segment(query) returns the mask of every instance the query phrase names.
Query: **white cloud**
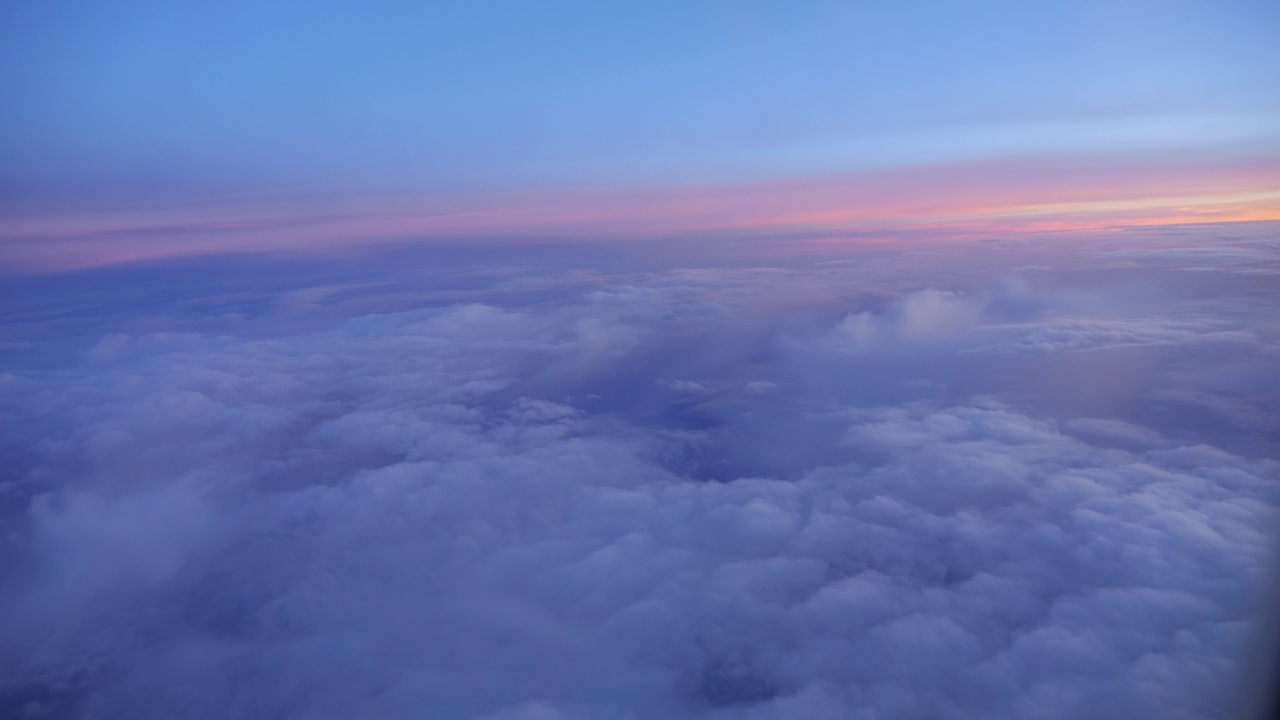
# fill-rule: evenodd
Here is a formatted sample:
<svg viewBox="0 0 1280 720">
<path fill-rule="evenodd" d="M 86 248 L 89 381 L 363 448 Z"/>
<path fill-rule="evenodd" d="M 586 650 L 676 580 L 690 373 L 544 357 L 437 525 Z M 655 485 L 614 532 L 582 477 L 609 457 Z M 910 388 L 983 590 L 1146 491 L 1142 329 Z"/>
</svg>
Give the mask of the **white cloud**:
<svg viewBox="0 0 1280 720">
<path fill-rule="evenodd" d="M 830 346 L 843 348 L 854 352 L 887 344 L 908 343 L 923 343 L 954 338 L 982 322 L 982 303 L 957 293 L 928 288 L 907 295 L 881 315 L 866 311 L 850 314 L 837 324 L 823 340 Z"/>
<path fill-rule="evenodd" d="M 0 692 L 34 716 L 206 718 L 778 718 L 1217 717 L 1230 708 L 1272 537 L 1276 462 L 1173 438 L 1138 423 L 1107 417 L 1054 417 L 1019 400 L 953 392 L 935 366 L 959 362 L 960 350 L 990 345 L 1004 295 L 926 290 L 904 293 L 887 307 L 774 326 L 734 305 L 734 274 L 684 274 L 600 290 L 566 303 L 507 309 L 482 305 L 368 315 L 263 340 L 201 333 L 109 336 L 77 366 L 6 377 L 5 431 L 29 463 L 5 484 L 6 584 L 0 586 Z M 1169 322 L 1145 328 L 1171 347 L 1200 346 L 1204 332 Z M 699 479 L 677 460 L 698 450 L 728 464 L 716 480 Z M 860 374 L 903 381 L 883 402 L 858 401 Z M 1047 321 L 1017 325 L 1025 344 L 1066 330 Z"/>
</svg>

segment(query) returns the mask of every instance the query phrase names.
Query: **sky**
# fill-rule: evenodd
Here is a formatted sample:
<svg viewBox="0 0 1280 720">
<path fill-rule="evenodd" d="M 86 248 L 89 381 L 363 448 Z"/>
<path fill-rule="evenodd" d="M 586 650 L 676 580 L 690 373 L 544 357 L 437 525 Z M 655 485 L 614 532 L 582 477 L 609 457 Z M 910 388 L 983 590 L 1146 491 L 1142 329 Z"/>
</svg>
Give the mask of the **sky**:
<svg viewBox="0 0 1280 720">
<path fill-rule="evenodd" d="M 466 720 L 1105 720 L 1265 718 L 1280 660 L 1280 6 L 1267 2 L 392 2 L 9 1 L 0 6 L 0 719 Z"/>
<path fill-rule="evenodd" d="M 1146 204 L 1147 222 L 1182 222 L 1198 212 L 1252 220 L 1280 217 L 1280 49 L 1280 11 L 1271 2 L 835 2 L 468 3 L 342 2 L 15 2 L 0 11 L 0 180 L 4 265 L 50 265 L 29 246 L 51 244 L 48 222 L 83 216 L 81 232 L 199 223 L 212 203 L 214 214 L 247 223 L 266 213 L 275 226 L 323 223 L 336 205 L 364 222 L 339 233 L 355 245 L 454 234 L 528 234 L 530 227 L 603 236 L 652 232 L 635 216 L 663 218 L 663 232 L 821 223 L 813 217 L 851 215 L 876 226 L 921 218 L 894 205 L 950 204 L 938 221 L 960 216 L 982 220 L 1049 205 L 1058 224 L 1099 226 L 1130 221 L 1112 202 L 1118 189 Z M 170 237 L 96 259 L 71 249 L 54 265 L 209 252 L 204 243 Z M 845 192 L 849 184 L 877 184 L 884 173 L 915 178 L 888 199 Z M 1027 173 L 1068 163 L 1051 186 L 1028 192 Z M 788 213 L 798 185 L 827 191 L 801 214 Z M 950 198 L 971 176 L 987 187 L 986 197 Z M 602 213 L 596 194 L 608 190 L 612 207 Z M 308 240 L 268 242 L 305 250 Z M 1162 182 L 1174 173 L 1184 181 L 1175 190 Z M 1089 207 L 1052 208 L 1065 198 Z"/>
</svg>

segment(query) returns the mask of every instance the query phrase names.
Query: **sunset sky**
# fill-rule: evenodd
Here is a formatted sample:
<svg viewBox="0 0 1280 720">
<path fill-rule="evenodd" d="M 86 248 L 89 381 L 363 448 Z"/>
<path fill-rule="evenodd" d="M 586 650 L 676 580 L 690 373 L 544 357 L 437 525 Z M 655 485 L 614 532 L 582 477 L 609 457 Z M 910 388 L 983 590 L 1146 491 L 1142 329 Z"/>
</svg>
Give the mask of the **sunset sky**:
<svg viewBox="0 0 1280 720">
<path fill-rule="evenodd" d="M 830 231 L 927 225 L 1042 229 L 1279 218 L 1280 206 L 1280 8 L 1262 0 L 1139 2 L 655 2 L 647 3 L 125 2 L 10 2 L 0 16 L 0 262 L 9 268 L 82 266 L 145 257 L 244 251 L 247 240 L 225 231 L 226 225 L 267 223 L 262 248 L 305 250 L 318 233 L 344 245 L 462 235 L 589 234 L 593 239 L 747 227 Z"/>
<path fill-rule="evenodd" d="M 4 0 L 0 5 L 0 720 L 1208 720 L 1270 718 L 1280 651 L 1280 12 L 1275 0 L 875 1 Z"/>
</svg>

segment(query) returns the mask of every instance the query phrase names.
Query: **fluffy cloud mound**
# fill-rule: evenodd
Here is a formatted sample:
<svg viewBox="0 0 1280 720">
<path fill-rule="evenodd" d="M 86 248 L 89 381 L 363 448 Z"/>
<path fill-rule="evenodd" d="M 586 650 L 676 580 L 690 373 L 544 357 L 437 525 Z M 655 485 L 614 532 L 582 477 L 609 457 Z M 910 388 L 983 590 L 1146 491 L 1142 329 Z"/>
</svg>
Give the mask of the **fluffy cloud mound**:
<svg viewBox="0 0 1280 720">
<path fill-rule="evenodd" d="M 1276 462 L 1180 439 L 1123 420 L 1063 417 L 990 392 L 940 391 L 930 363 L 953 358 L 1053 354 L 1111 343 L 1202 346 L 1222 339 L 1220 324 L 1097 331 L 1000 315 L 1001 294 L 979 296 L 925 289 L 821 323 L 766 323 L 735 304 L 728 273 L 604 287 L 562 303 L 510 308 L 473 304 L 356 317 L 268 339 L 209 333 L 110 335 L 63 370 L 5 375 L 5 442 L 16 461 L 3 484 L 4 571 L 0 606 L 0 692 L 10 717 L 175 718 L 1042 718 L 1219 717 L 1233 707 L 1272 539 Z M 887 364 L 907 369 L 875 375 L 899 388 L 889 397 L 847 380 Z"/>
</svg>

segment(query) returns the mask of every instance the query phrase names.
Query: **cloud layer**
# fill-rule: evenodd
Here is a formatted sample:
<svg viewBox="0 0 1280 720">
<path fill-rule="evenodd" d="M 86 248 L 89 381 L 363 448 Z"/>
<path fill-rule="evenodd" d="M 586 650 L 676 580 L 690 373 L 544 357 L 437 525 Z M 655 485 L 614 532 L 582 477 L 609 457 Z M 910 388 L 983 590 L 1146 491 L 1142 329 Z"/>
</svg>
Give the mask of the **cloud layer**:
<svg viewBox="0 0 1280 720">
<path fill-rule="evenodd" d="M 1024 282 L 1005 269 L 958 279 L 934 268 L 889 280 L 871 259 L 866 267 L 706 269 L 606 276 L 532 300 L 428 303 L 387 312 L 336 312 L 317 322 L 105 334 L 54 370 L 11 370 L 0 379 L 6 399 L 0 602 L 0 685 L 6 717 L 271 718 L 1215 718 L 1234 708 L 1272 548 L 1277 466 L 1263 441 L 1277 355 L 1267 302 L 1246 293 L 1180 291 L 1178 298 L 1099 293 L 1078 275 Z"/>
</svg>

